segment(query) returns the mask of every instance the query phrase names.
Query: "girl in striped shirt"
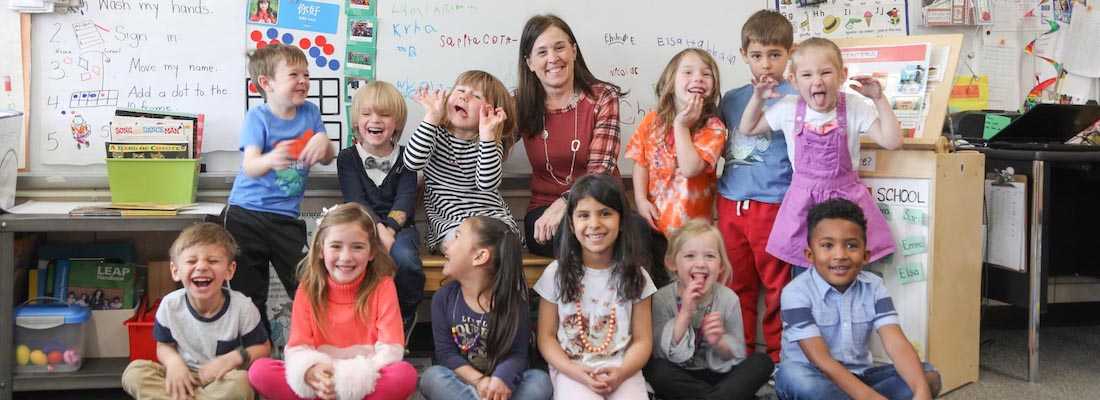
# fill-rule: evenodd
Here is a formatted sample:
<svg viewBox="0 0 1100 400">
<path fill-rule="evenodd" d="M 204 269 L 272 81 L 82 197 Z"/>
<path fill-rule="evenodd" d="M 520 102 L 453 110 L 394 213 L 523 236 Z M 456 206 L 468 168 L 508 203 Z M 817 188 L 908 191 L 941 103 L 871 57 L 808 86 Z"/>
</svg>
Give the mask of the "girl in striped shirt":
<svg viewBox="0 0 1100 400">
<path fill-rule="evenodd" d="M 509 116 L 515 116 L 515 109 L 509 92 L 499 80 L 486 72 L 474 70 L 460 74 L 449 95 L 444 90 L 421 87 L 411 98 L 426 109 L 424 118 L 411 137 L 403 159 L 406 167 L 415 171 L 423 170 L 425 176 L 428 249 L 433 252 L 439 252 L 439 245 L 453 239 L 454 231 L 465 218 L 478 215 L 496 218 L 507 224 L 512 231 L 519 234 L 517 226 L 507 205 L 499 193 L 504 160 L 514 142 L 515 123 Z"/>
</svg>

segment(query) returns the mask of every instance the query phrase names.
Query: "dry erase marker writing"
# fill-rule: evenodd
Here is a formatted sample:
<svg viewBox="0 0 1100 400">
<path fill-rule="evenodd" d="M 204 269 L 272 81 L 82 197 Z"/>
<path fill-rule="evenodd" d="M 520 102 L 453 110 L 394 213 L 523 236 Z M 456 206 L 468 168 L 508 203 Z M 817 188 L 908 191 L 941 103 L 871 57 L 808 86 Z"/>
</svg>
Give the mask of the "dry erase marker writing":
<svg viewBox="0 0 1100 400">
<path fill-rule="evenodd" d="M 11 76 L 5 75 L 3 79 L 4 87 L 4 91 L 7 93 L 13 92 L 12 91 Z"/>
</svg>

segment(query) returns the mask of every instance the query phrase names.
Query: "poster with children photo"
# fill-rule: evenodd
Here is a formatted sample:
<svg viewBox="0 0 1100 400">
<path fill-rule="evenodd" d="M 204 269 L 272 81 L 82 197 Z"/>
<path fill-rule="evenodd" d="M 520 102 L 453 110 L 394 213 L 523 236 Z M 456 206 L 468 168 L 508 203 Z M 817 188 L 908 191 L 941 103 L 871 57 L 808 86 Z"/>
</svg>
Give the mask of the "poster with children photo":
<svg viewBox="0 0 1100 400">
<path fill-rule="evenodd" d="M 369 79 L 374 78 L 373 64 L 375 61 L 376 49 L 364 43 L 349 43 L 347 47 L 347 59 L 345 69 L 345 73 L 349 75 Z"/>
<path fill-rule="evenodd" d="M 357 42 L 362 42 L 369 43 L 373 42 L 374 30 L 376 24 L 374 20 L 370 19 L 349 19 L 349 40 Z"/>
<path fill-rule="evenodd" d="M 371 10 L 371 0 L 348 0 L 347 7 L 349 14 L 357 14 L 357 12 L 366 12 Z M 362 13 L 358 15 L 363 15 Z"/>
<path fill-rule="evenodd" d="M 269 24 L 273 25 L 277 24 L 278 16 L 278 0 L 255 0 L 250 3 L 248 14 L 249 15 L 248 20 L 253 23 L 264 24 Z"/>
</svg>

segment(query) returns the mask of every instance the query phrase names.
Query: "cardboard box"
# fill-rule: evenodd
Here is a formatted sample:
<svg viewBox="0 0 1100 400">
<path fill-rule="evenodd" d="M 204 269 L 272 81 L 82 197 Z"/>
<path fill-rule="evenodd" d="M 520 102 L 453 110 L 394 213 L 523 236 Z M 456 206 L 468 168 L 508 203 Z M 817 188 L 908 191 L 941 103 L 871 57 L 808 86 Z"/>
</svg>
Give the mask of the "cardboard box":
<svg viewBox="0 0 1100 400">
<path fill-rule="evenodd" d="M 136 308 L 117 310 L 93 310 L 86 329 L 87 337 L 85 341 L 86 349 L 86 357 L 96 358 L 105 357 L 129 357 L 130 350 L 129 341 L 120 339 L 128 336 L 128 329 L 123 323 L 135 314 Z"/>
<path fill-rule="evenodd" d="M 147 269 L 148 276 L 146 293 L 151 303 L 161 298 L 165 295 L 175 290 L 180 286 L 171 278 L 170 261 L 149 261 Z"/>
</svg>

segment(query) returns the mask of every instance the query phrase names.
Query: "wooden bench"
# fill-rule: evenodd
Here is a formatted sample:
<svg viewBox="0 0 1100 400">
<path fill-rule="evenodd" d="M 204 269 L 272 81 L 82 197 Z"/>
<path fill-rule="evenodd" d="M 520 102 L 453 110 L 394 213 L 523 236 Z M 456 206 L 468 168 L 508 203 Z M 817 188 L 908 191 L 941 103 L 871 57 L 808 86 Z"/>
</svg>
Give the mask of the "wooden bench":
<svg viewBox="0 0 1100 400">
<path fill-rule="evenodd" d="M 426 275 L 425 292 L 434 292 L 438 290 L 445 284 L 451 280 L 444 277 L 442 271 L 443 265 L 446 260 L 442 255 L 436 255 L 428 253 L 422 253 L 421 257 L 423 264 L 423 269 Z M 533 286 L 541 276 L 544 270 L 554 259 L 543 257 L 526 252 L 524 252 L 522 264 L 524 268 L 524 272 L 529 286 Z"/>
</svg>

